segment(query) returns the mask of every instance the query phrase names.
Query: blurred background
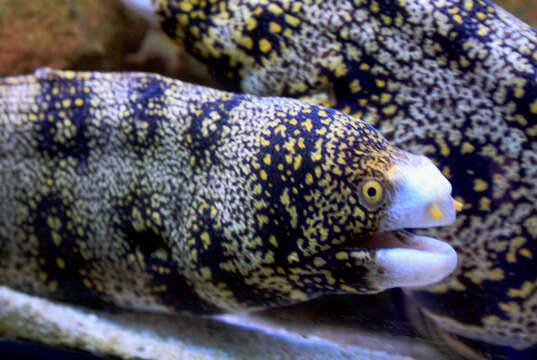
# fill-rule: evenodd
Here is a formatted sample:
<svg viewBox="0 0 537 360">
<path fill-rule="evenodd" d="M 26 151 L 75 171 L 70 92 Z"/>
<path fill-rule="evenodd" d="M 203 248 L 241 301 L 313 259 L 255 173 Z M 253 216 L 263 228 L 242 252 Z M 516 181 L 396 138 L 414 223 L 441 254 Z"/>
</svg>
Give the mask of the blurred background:
<svg viewBox="0 0 537 360">
<path fill-rule="evenodd" d="M 61 69 L 105 71 L 142 71 L 155 72 L 186 81 L 215 87 L 219 87 L 209 76 L 205 66 L 199 63 L 179 48 L 161 32 L 124 8 L 118 0 L 60 0 L 38 1 L 0 0 L 0 76 L 29 73 L 42 66 Z M 394 296 L 400 296 L 399 292 L 388 292 L 383 296 L 364 298 L 364 303 L 371 302 L 370 312 L 365 305 L 360 314 L 354 314 L 353 322 L 359 323 L 363 320 L 372 328 L 410 337 L 414 335 L 413 330 L 407 327 L 399 309 L 392 308 Z M 23 359 L 99 359 L 88 354 L 48 348 L 28 343 L 0 340 L 0 357 Z M 355 307 L 341 300 L 328 297 L 319 301 L 301 307 L 302 314 L 311 315 L 322 321 L 326 309 L 332 309 L 330 317 L 347 321 L 344 315 L 351 313 Z M 537 28 L 537 8 L 535 0 L 497 0 L 496 3 L 532 26 Z M 274 311 L 270 316 L 281 317 L 282 326 L 292 318 L 294 309 Z M 390 322 L 387 329 L 386 319 L 400 316 L 401 323 Z"/>
<path fill-rule="evenodd" d="M 0 0 L 0 76 L 28 73 L 40 67 L 48 67 L 60 69 L 110 71 L 144 71 L 155 72 L 187 81 L 217 87 L 210 78 L 204 66 L 199 63 L 179 48 L 158 29 L 152 28 L 136 15 L 127 11 L 118 0 L 59 0 L 37 1 Z M 497 0 L 496 3 L 532 26 L 537 27 L 537 8 L 535 0 Z"/>
</svg>

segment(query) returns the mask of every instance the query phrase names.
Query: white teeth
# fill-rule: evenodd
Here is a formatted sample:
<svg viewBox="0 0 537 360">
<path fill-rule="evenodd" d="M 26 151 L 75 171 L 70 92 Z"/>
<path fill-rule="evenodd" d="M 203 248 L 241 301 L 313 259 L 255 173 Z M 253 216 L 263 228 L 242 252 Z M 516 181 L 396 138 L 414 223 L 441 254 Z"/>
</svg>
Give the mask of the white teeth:
<svg viewBox="0 0 537 360">
<path fill-rule="evenodd" d="M 387 215 L 380 227 L 380 231 L 387 231 L 405 228 L 422 228 L 449 225 L 453 223 L 456 215 L 455 204 L 451 195 L 451 184 L 434 165 L 430 160 L 423 156 L 418 156 L 411 154 L 407 154 L 407 159 L 396 164 L 389 174 L 394 186 L 394 195 L 390 206 L 387 211 Z"/>
<path fill-rule="evenodd" d="M 403 287 L 422 286 L 429 285 L 441 280 L 454 271 L 457 263 L 457 255 L 454 249 L 448 244 L 429 237 L 413 235 L 411 243 L 407 245 L 412 248 L 405 248 L 381 249 L 376 252 L 376 262 L 382 270 L 376 276 L 374 282 L 382 289 L 386 289 L 394 287 Z"/>
</svg>

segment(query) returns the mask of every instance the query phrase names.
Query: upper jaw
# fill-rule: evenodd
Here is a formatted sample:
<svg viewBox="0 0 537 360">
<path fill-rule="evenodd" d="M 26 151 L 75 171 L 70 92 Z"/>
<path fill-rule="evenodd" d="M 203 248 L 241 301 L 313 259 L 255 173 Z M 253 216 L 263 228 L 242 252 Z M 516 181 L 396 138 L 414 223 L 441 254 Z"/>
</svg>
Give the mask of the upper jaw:
<svg viewBox="0 0 537 360">
<path fill-rule="evenodd" d="M 407 228 L 424 228 L 451 225 L 456 219 L 456 206 L 460 205 L 451 196 L 451 184 L 441 173 L 427 157 L 410 154 L 406 154 L 405 158 L 394 165 L 388 174 L 393 186 L 393 195 L 385 216 L 380 225 L 379 231 L 388 231 Z"/>
</svg>

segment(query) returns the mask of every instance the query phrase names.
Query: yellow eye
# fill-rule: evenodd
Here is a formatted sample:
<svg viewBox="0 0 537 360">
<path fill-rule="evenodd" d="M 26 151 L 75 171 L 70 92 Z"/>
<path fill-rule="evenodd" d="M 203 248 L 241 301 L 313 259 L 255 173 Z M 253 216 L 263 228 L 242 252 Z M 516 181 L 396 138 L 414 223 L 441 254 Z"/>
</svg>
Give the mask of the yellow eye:
<svg viewBox="0 0 537 360">
<path fill-rule="evenodd" d="M 364 205 L 372 206 L 379 205 L 379 204 L 383 198 L 384 193 L 383 188 L 381 183 L 376 180 L 370 179 L 372 180 L 366 180 L 363 184 L 361 190 L 362 197 L 365 203 Z"/>
</svg>

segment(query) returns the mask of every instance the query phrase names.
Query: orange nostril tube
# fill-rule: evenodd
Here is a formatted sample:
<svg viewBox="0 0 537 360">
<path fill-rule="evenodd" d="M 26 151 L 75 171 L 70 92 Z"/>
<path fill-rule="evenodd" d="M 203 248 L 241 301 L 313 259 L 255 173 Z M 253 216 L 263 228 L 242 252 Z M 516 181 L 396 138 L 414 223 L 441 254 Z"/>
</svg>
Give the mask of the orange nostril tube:
<svg viewBox="0 0 537 360">
<path fill-rule="evenodd" d="M 462 210 L 463 208 L 463 203 L 458 201 L 454 199 L 453 198 L 453 203 L 456 211 L 458 212 Z"/>
</svg>

